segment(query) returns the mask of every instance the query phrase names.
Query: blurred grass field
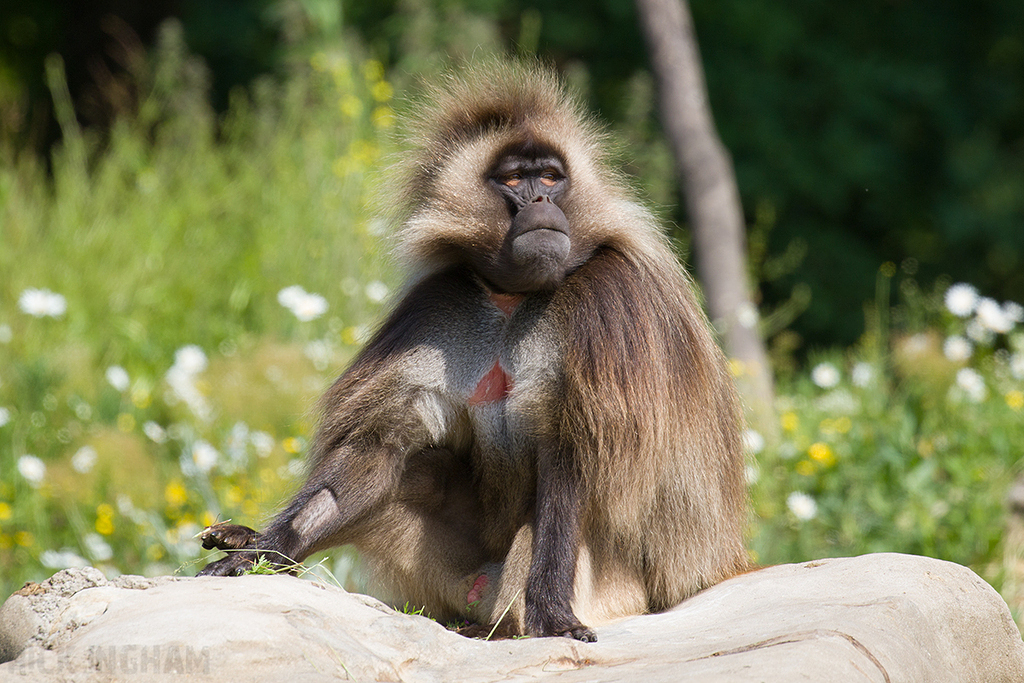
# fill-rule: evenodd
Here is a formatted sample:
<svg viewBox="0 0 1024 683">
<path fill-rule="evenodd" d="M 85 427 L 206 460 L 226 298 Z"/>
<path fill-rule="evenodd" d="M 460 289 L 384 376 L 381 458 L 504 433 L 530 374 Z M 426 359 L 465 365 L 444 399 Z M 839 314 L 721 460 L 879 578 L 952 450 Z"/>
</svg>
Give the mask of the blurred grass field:
<svg viewBox="0 0 1024 683">
<path fill-rule="evenodd" d="M 393 91 L 380 64 L 337 52 L 318 52 L 283 79 L 262 81 L 233 97 L 229 111 L 220 118 L 208 106 L 202 67 L 188 57 L 171 25 L 146 75 L 138 112 L 117 122 L 107 140 L 92 139 L 77 129 L 57 61 L 48 66 L 64 137 L 48 173 L 38 160 L 3 149 L 0 164 L 0 591 L 3 595 L 65 567 L 90 563 L 109 573 L 193 573 L 202 554 L 194 534 L 218 518 L 257 526 L 268 520 L 300 480 L 317 397 L 344 366 L 380 316 L 387 293 L 398 285 L 381 223 L 373 219 L 379 174 L 391 149 Z M 918 284 L 912 262 L 880 266 L 877 301 L 866 304 L 864 338 L 853 348 L 821 350 L 804 369 L 778 354 L 780 441 L 748 431 L 752 555 L 763 564 L 881 551 L 918 553 L 967 564 L 1002 592 L 1019 618 L 1024 599 L 1023 547 L 1007 538 L 1006 491 L 1021 472 L 1024 437 L 1024 328 L 1012 301 L 996 305 L 1005 317 L 993 322 L 976 293 L 969 311 L 948 304 L 949 282 Z M 351 553 L 336 550 L 326 565 L 349 586 L 361 586 Z M 302 288 L 299 301 L 280 294 L 294 285 Z"/>
</svg>

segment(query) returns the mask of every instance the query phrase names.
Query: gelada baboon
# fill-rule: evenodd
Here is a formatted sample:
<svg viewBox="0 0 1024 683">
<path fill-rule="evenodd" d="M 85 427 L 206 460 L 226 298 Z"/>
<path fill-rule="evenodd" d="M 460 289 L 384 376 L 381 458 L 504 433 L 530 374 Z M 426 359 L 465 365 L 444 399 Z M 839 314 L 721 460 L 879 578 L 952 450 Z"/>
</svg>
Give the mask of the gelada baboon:
<svg viewBox="0 0 1024 683">
<path fill-rule="evenodd" d="M 241 550 L 207 566 L 201 574 L 236 575 L 260 556 L 287 563 L 328 547 L 354 543 L 395 599 L 420 606 L 440 621 L 465 618 L 480 625 L 499 624 L 501 633 L 596 639 L 590 627 L 617 617 L 665 609 L 744 568 L 745 503 L 738 411 L 727 367 L 686 276 L 651 216 L 607 166 L 600 132 L 549 71 L 531 65 L 492 63 L 452 74 L 435 90 L 412 139 L 416 150 L 406 164 L 400 249 L 414 272 L 405 294 L 372 340 L 322 398 L 323 417 L 311 450 L 311 475 L 289 506 L 261 533 L 226 523 L 204 531 L 204 547 Z"/>
</svg>

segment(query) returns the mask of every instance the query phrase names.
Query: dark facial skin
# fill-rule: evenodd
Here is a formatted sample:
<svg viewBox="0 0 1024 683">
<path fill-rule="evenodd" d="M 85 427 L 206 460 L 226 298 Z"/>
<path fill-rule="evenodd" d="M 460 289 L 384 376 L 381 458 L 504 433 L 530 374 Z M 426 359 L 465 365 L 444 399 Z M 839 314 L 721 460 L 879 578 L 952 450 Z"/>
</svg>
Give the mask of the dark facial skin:
<svg viewBox="0 0 1024 683">
<path fill-rule="evenodd" d="M 504 199 L 510 213 L 511 223 L 498 253 L 477 264 L 478 271 L 498 289 L 507 292 L 523 293 L 555 289 L 574 266 L 572 235 L 569 223 L 560 206 L 561 200 L 569 188 L 569 178 L 561 161 L 553 155 L 506 154 L 502 156 L 489 175 L 487 182 L 496 193 Z"/>
</svg>

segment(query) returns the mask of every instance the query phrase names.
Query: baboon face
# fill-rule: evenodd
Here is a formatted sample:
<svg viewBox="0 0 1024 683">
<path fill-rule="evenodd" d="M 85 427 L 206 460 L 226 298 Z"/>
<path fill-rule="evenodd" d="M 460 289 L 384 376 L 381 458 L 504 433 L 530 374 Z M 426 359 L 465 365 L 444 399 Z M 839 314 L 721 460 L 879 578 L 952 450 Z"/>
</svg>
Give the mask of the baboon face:
<svg viewBox="0 0 1024 683">
<path fill-rule="evenodd" d="M 503 223 L 504 236 L 496 253 L 481 253 L 474 256 L 475 266 L 479 274 L 498 290 L 513 293 L 521 293 L 555 289 L 570 271 L 586 259 L 578 257 L 572 226 L 563 209 L 563 201 L 570 189 L 570 179 L 564 162 L 550 150 L 529 146 L 520 146 L 499 154 L 484 179 L 488 189 L 502 199 L 507 214 L 500 214 L 493 219 Z"/>
</svg>

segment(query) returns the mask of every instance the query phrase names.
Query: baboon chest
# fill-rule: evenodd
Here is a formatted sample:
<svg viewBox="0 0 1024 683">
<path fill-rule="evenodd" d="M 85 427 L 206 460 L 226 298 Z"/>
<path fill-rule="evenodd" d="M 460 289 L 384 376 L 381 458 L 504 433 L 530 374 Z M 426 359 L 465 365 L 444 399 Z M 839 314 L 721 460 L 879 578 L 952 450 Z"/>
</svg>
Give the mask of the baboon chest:
<svg viewBox="0 0 1024 683">
<path fill-rule="evenodd" d="M 539 426 L 536 421 L 542 414 L 540 407 L 552 393 L 551 387 L 557 375 L 558 354 L 546 331 L 549 324 L 544 318 L 544 301 L 520 296 L 488 293 L 486 304 L 471 339 L 465 340 L 469 350 L 466 371 L 455 388 L 459 402 L 464 406 L 471 429 L 474 450 L 487 452 L 487 459 L 519 460 L 533 453 Z"/>
</svg>

